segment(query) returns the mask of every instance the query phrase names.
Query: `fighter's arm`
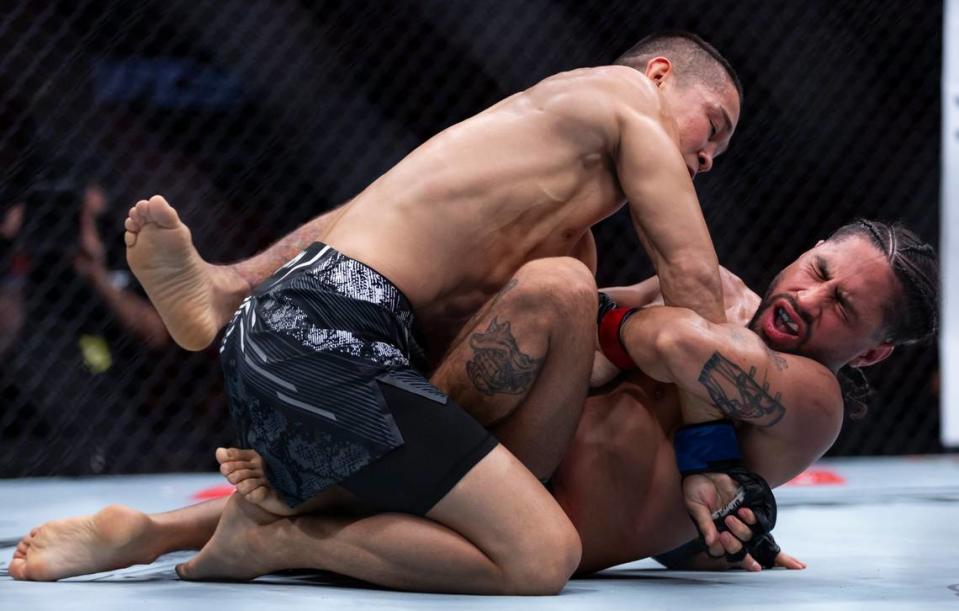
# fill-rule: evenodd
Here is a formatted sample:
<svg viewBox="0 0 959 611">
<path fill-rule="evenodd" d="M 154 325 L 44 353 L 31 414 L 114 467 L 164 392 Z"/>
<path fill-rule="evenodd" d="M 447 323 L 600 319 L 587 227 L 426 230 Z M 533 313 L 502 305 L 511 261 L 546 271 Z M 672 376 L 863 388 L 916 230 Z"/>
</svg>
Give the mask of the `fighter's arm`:
<svg viewBox="0 0 959 611">
<path fill-rule="evenodd" d="M 614 157 L 621 186 L 629 202 L 629 211 L 637 232 L 657 271 L 661 291 L 667 305 L 689 308 L 708 320 L 719 323 L 725 321 L 718 261 L 686 164 L 677 146 L 675 137 L 667 131 L 657 95 L 653 92 L 636 92 L 633 98 L 625 98 L 617 107 L 619 141 L 614 150 Z M 646 89 L 653 88 L 648 82 Z"/>
<path fill-rule="evenodd" d="M 727 323 L 746 326 L 760 304 L 761 298 L 744 283 L 742 279 L 725 267 L 720 266 L 720 270 Z M 657 275 L 653 276 L 633 285 L 602 288 L 601 290 L 620 306 L 629 308 L 656 305 L 664 305 L 664 301 Z"/>
<path fill-rule="evenodd" d="M 581 149 L 600 151 L 613 161 L 624 194 L 629 201 L 630 213 L 643 246 L 656 268 L 667 304 L 690 308 L 711 321 L 723 322 L 723 308 L 717 258 L 686 165 L 678 148 L 676 137 L 665 127 L 669 122 L 655 85 L 635 69 L 623 66 L 607 66 L 566 73 L 547 79 L 524 93 L 534 107 L 552 116 L 552 126 L 566 138 L 580 142 Z"/>
<path fill-rule="evenodd" d="M 637 311 L 623 325 L 621 335 L 625 348 L 636 363 L 646 374 L 660 381 L 676 384 L 712 414 L 700 415 L 726 418 L 751 425 L 740 440 L 747 466 L 759 473 L 774 487 L 795 475 L 794 470 L 821 456 L 837 437 L 842 418 L 842 398 L 837 379 L 825 367 L 807 358 L 777 353 L 769 349 L 756 334 L 731 324 L 714 325 L 686 309 L 653 307 Z M 784 452 L 782 460 L 770 461 L 762 458 Z"/>
</svg>

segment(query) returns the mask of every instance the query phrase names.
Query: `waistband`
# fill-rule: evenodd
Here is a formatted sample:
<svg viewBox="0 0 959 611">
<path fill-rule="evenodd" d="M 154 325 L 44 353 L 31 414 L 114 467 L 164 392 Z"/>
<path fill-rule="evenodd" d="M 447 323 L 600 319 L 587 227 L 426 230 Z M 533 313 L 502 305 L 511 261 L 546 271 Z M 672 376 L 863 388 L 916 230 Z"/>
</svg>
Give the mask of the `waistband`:
<svg viewBox="0 0 959 611">
<path fill-rule="evenodd" d="M 408 299 L 397 286 L 376 270 L 362 262 L 347 256 L 328 245 L 321 242 L 314 242 L 302 252 L 275 272 L 271 278 L 259 287 L 256 293 L 263 294 L 281 286 L 299 274 L 308 275 L 341 296 L 377 305 L 392 312 L 405 324 L 412 326 L 414 322 L 413 309 Z"/>
</svg>

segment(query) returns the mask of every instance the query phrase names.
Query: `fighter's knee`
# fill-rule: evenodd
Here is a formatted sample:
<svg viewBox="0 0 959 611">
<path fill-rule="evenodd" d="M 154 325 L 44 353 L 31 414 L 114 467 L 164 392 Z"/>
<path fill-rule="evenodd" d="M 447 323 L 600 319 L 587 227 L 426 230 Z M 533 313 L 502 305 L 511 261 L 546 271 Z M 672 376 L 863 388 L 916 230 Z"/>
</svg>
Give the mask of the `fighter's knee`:
<svg viewBox="0 0 959 611">
<path fill-rule="evenodd" d="M 580 538 L 572 525 L 568 524 L 544 530 L 537 544 L 529 546 L 513 556 L 510 566 L 506 568 L 506 593 L 516 595 L 554 595 L 559 593 L 579 566 L 582 550 Z"/>
<path fill-rule="evenodd" d="M 515 289 L 521 292 L 528 298 L 535 299 L 549 306 L 563 309 L 566 314 L 570 309 L 581 310 L 595 309 L 597 290 L 595 280 L 590 270 L 581 262 L 570 257 L 558 257 L 531 261 L 525 265 L 517 272 Z"/>
</svg>

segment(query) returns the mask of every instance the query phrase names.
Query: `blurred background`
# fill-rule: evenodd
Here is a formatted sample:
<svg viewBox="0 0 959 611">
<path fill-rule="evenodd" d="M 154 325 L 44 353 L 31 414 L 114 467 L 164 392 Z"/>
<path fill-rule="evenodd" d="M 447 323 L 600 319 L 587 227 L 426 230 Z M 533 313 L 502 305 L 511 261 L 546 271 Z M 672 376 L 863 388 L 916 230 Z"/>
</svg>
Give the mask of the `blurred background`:
<svg viewBox="0 0 959 611">
<path fill-rule="evenodd" d="M 0 476 L 213 470 L 213 447 L 233 443 L 215 347 L 188 354 L 173 345 L 124 261 L 122 236 L 125 211 L 137 200 L 161 192 L 178 208 L 204 258 L 222 263 L 251 255 L 308 219 L 350 198 L 431 135 L 560 70 L 609 63 L 640 38 L 661 29 L 688 29 L 705 37 L 732 61 L 747 91 L 741 122 L 729 152 L 697 186 L 721 261 L 761 294 L 776 271 L 834 228 L 858 216 L 903 221 L 935 245 L 939 234 L 942 3 L 930 0 L 728 0 L 653 2 L 609 0 L 358 0 L 319 2 L 276 0 L 94 2 L 0 2 Z M 865 420 L 847 423 L 832 455 L 939 453 L 938 350 L 932 345 L 905 349 L 868 373 L 876 391 Z M 651 272 L 624 211 L 597 227 L 601 285 L 636 282 Z"/>
</svg>

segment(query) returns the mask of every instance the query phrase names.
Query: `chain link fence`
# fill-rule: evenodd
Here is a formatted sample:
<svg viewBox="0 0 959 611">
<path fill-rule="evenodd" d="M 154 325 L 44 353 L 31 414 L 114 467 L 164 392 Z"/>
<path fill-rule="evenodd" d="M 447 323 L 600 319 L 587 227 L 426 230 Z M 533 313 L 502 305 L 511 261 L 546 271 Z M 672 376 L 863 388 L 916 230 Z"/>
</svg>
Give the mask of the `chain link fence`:
<svg viewBox="0 0 959 611">
<path fill-rule="evenodd" d="M 213 469 L 212 448 L 233 442 L 215 350 L 185 354 L 156 331 L 157 319 L 124 264 L 122 230 L 126 209 L 138 199 L 161 192 L 180 210 L 204 258 L 225 262 L 251 255 L 296 226 L 349 198 L 434 133 L 557 71 L 609 62 L 644 35 L 662 29 L 692 29 L 717 46 L 739 70 L 746 89 L 743 117 L 730 151 L 697 185 L 721 261 L 761 293 L 778 269 L 835 227 L 857 216 L 901 219 L 935 244 L 938 233 L 941 5 L 932 1 L 740 0 L 645 3 L 616 0 L 445 0 L 297 2 L 293 0 L 81 2 L 0 2 L 0 439 L 0 476 L 200 470 Z M 846 426 L 833 452 L 839 455 L 938 452 L 937 349 L 929 346 L 906 349 L 870 373 L 877 392 L 866 420 Z M 649 272 L 624 212 L 597 226 L 601 284 L 633 283 Z"/>
</svg>

